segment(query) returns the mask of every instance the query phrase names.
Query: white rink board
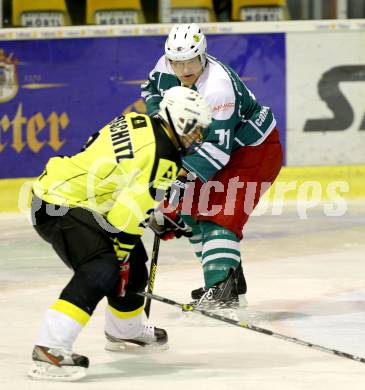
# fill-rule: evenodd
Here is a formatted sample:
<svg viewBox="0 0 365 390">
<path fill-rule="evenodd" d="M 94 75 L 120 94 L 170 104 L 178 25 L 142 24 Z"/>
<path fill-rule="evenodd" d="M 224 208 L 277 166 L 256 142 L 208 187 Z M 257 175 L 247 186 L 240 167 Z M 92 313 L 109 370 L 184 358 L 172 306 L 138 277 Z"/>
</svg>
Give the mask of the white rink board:
<svg viewBox="0 0 365 390">
<path fill-rule="evenodd" d="M 327 165 L 360 164 L 365 163 L 365 129 L 360 130 L 360 124 L 365 121 L 365 31 L 313 31 L 311 32 L 291 32 L 286 34 L 287 62 L 287 162 L 288 166 L 299 165 Z M 304 127 L 308 119 L 330 119 L 334 117 L 333 113 L 319 95 L 318 84 L 324 73 L 332 69 L 341 67 L 351 67 L 360 69 L 363 81 L 347 81 L 339 83 L 339 88 L 353 110 L 353 121 L 342 130 L 335 131 L 330 128 L 326 131 L 304 131 Z M 326 87 L 324 93 L 339 101 L 339 97 Z M 339 111 L 337 115 L 345 115 L 344 111 Z M 331 84 L 336 84 L 336 80 L 331 80 Z M 346 70 L 343 70 L 344 74 L 349 77 Z"/>
</svg>

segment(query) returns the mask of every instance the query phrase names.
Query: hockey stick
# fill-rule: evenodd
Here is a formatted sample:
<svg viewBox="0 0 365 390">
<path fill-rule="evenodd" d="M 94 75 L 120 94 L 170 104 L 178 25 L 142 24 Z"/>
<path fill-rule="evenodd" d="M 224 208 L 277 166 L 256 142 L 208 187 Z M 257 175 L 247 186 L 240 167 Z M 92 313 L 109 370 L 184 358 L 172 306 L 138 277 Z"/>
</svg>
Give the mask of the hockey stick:
<svg viewBox="0 0 365 390">
<path fill-rule="evenodd" d="M 298 339 L 294 337 L 287 336 L 273 331 L 250 324 L 231 319 L 227 317 L 204 310 L 193 306 L 189 304 L 182 304 L 170 299 L 163 297 L 147 292 L 140 292 L 138 294 L 146 297 L 152 299 L 174 306 L 178 307 L 184 311 L 188 311 L 197 312 L 205 316 L 237 326 L 243 328 L 248 329 L 260 333 L 275 337 L 286 341 L 291 342 L 302 345 L 339 356 L 360 362 L 365 363 L 365 358 L 344 352 L 334 349 L 329 348 Z"/>
<path fill-rule="evenodd" d="M 155 277 L 157 268 L 157 264 L 160 242 L 160 238 L 156 235 L 155 234 L 152 252 L 151 264 L 150 265 L 149 278 L 148 283 L 147 294 L 151 295 L 153 292 Z M 147 318 L 149 318 L 151 303 L 151 296 L 146 295 L 146 297 L 145 308 L 144 308 Z"/>
</svg>

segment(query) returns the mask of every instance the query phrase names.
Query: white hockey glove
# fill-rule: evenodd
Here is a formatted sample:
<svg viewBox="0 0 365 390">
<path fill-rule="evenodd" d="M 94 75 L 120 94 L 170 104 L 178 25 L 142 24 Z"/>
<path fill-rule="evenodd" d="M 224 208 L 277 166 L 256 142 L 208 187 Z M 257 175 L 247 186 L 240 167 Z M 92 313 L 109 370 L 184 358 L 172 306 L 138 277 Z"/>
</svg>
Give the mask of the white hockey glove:
<svg viewBox="0 0 365 390">
<path fill-rule="evenodd" d="M 187 184 L 187 177 L 185 176 L 178 176 L 172 184 L 167 196 L 169 205 L 173 208 L 176 209 L 182 200 L 184 196 L 184 194 L 189 184 L 188 182 Z"/>
</svg>

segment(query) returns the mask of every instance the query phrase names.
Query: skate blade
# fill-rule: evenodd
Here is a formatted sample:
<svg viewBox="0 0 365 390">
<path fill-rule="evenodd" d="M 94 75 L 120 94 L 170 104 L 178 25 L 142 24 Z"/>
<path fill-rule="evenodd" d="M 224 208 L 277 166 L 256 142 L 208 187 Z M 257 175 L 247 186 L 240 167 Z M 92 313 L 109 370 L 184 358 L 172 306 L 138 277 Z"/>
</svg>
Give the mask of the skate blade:
<svg viewBox="0 0 365 390">
<path fill-rule="evenodd" d="M 239 300 L 238 303 L 238 309 L 244 309 L 248 307 L 248 302 L 245 294 L 240 294 L 242 295 L 238 295 Z"/>
<path fill-rule="evenodd" d="M 187 327 L 188 326 L 208 326 L 223 327 L 227 325 L 221 322 L 218 322 L 213 318 L 206 316 L 200 316 L 198 312 L 191 311 L 189 312 L 184 312 L 182 317 Z M 210 308 L 209 310 L 204 310 L 206 313 L 218 315 L 235 321 L 239 321 L 237 314 L 237 310 L 229 308 L 213 308 L 215 309 Z"/>
<path fill-rule="evenodd" d="M 228 302 L 213 301 L 207 302 L 202 302 L 199 304 L 195 304 L 194 308 L 201 310 L 212 312 L 227 310 L 234 310 L 238 308 L 239 304 L 238 300 L 234 301 Z"/>
<path fill-rule="evenodd" d="M 28 377 L 33 380 L 52 381 L 60 381 L 65 382 L 78 381 L 86 376 L 86 368 L 77 366 L 57 366 L 44 362 L 34 361 L 30 371 L 27 373 Z"/>
<path fill-rule="evenodd" d="M 107 341 L 105 345 L 104 349 L 110 352 L 129 353 L 141 353 L 151 351 L 163 351 L 168 349 L 169 347 L 168 343 L 162 344 L 155 343 L 146 345 L 140 345 L 130 342 L 111 342 Z"/>
<path fill-rule="evenodd" d="M 196 311 L 194 314 L 194 309 L 202 310 L 208 313 L 215 314 L 237 321 L 242 322 L 247 320 L 247 315 L 248 303 L 245 294 L 242 294 L 237 297 L 240 299 L 227 302 L 212 301 L 208 302 L 201 302 L 200 304 L 196 304 L 196 302 L 191 302 L 190 304 L 184 305 L 188 308 L 193 308 L 189 310 L 182 308 L 183 319 L 190 323 L 197 322 Z M 201 323 L 203 319 L 199 318 L 199 323 Z"/>
<path fill-rule="evenodd" d="M 198 305 L 197 307 L 208 312 L 216 314 L 227 317 L 227 318 L 235 320 L 239 320 L 246 317 L 246 312 L 248 307 L 248 303 L 244 293 L 238 296 L 238 300 L 234 300 L 229 302 L 211 302 L 203 303 L 202 305 Z"/>
</svg>

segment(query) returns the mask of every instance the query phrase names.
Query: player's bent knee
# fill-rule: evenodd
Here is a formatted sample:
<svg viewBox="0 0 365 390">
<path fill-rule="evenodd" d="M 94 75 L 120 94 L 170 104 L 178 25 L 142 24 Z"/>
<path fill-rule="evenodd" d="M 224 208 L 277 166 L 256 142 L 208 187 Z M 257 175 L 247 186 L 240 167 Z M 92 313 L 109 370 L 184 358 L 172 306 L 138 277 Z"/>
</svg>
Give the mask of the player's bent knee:
<svg viewBox="0 0 365 390">
<path fill-rule="evenodd" d="M 110 254 L 106 253 L 108 254 L 103 254 L 91 261 L 87 271 L 89 277 L 92 281 L 94 286 L 101 291 L 106 295 L 112 290 L 116 288 L 119 278 L 119 263 L 114 254 Z"/>
<path fill-rule="evenodd" d="M 75 274 L 75 278 L 77 278 L 79 285 L 84 287 L 84 290 L 88 291 L 92 294 L 103 296 L 110 294 L 117 286 L 119 278 L 119 264 L 117 259 L 114 254 L 104 253 L 84 264 L 80 268 Z"/>
<path fill-rule="evenodd" d="M 60 298 L 72 303 L 91 315 L 99 301 L 104 297 L 109 295 L 116 291 L 119 279 L 119 264 L 117 258 L 112 254 L 108 254 L 106 253 L 90 260 L 79 268 L 75 273 L 73 277 L 62 292 Z"/>
</svg>

